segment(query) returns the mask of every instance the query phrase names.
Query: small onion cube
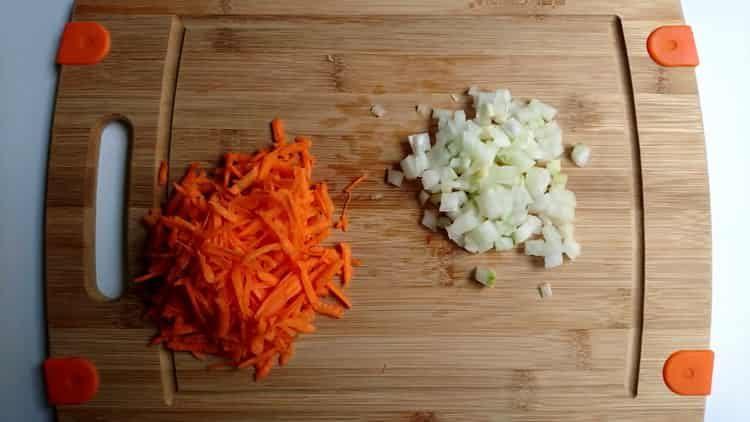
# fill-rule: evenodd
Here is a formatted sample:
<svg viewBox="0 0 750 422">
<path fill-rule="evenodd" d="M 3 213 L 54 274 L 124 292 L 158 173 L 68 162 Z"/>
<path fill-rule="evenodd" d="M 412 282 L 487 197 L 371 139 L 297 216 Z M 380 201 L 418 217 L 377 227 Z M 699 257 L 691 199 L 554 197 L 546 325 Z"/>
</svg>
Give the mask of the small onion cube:
<svg viewBox="0 0 750 422">
<path fill-rule="evenodd" d="M 556 189 L 554 190 L 560 189 L 565 190 L 568 180 L 568 174 L 558 173 L 553 176 L 550 189 Z"/>
<path fill-rule="evenodd" d="M 568 222 L 557 226 L 559 232 L 563 239 L 573 239 L 574 237 L 574 227 L 572 223 Z"/>
<path fill-rule="evenodd" d="M 513 199 L 512 192 L 505 188 L 499 186 L 487 189 L 481 192 L 477 200 L 480 212 L 484 217 L 495 220 L 512 212 L 513 206 Z"/>
<path fill-rule="evenodd" d="M 426 154 L 422 152 L 420 153 L 416 153 L 415 156 L 415 163 L 417 167 L 418 178 L 429 166 L 429 160 Z"/>
<path fill-rule="evenodd" d="M 553 268 L 562 265 L 563 261 L 563 257 L 561 253 L 555 253 L 557 254 L 546 255 L 544 258 L 544 262 L 545 268 Z"/>
<path fill-rule="evenodd" d="M 553 120 L 556 116 L 558 112 L 555 108 L 535 99 L 534 99 L 529 102 L 529 107 L 533 109 L 542 116 L 544 120 L 549 121 Z"/>
<path fill-rule="evenodd" d="M 544 241 L 540 239 L 535 240 L 529 240 L 524 243 L 525 250 L 525 254 L 527 255 L 541 257 L 545 256 L 546 246 Z"/>
<path fill-rule="evenodd" d="M 479 226 L 480 222 L 479 218 L 474 211 L 470 211 L 461 214 L 455 219 L 451 225 L 446 228 L 449 234 L 453 233 L 454 237 L 459 236 L 470 231 Z"/>
<path fill-rule="evenodd" d="M 423 104 L 418 104 L 416 107 L 417 114 L 418 113 L 424 117 L 428 117 L 429 116 L 431 111 L 431 107 L 429 105 Z"/>
<path fill-rule="evenodd" d="M 480 253 L 493 248 L 495 242 L 499 236 L 496 227 L 490 220 L 484 222 L 470 232 L 467 236 L 471 237 L 473 241 L 478 247 Z"/>
<path fill-rule="evenodd" d="M 552 296 L 552 288 L 550 283 L 543 283 L 538 286 L 539 293 L 542 298 L 546 298 Z"/>
<path fill-rule="evenodd" d="M 467 199 L 465 192 L 461 191 L 454 192 L 442 193 L 440 201 L 440 212 L 453 212 L 458 211 Z"/>
<path fill-rule="evenodd" d="M 578 167 L 583 167 L 587 165 L 590 159 L 591 153 L 591 149 L 586 145 L 579 143 L 573 147 L 571 154 L 571 158 Z"/>
<path fill-rule="evenodd" d="M 513 249 L 514 245 L 512 238 L 503 236 L 499 236 L 496 240 L 494 244 L 495 249 L 498 251 L 504 251 L 508 250 Z"/>
<path fill-rule="evenodd" d="M 573 261 L 580 256 L 581 252 L 581 247 L 579 243 L 578 243 L 572 238 L 566 238 L 563 243 L 562 248 L 563 252 Z"/>
<path fill-rule="evenodd" d="M 523 130 L 523 126 L 518 120 L 514 118 L 510 118 L 504 123 L 503 128 L 508 135 L 512 138 L 516 138 L 521 134 Z"/>
<path fill-rule="evenodd" d="M 528 106 L 518 110 L 515 115 L 520 122 L 525 124 L 531 121 L 542 117 L 538 110 Z"/>
<path fill-rule="evenodd" d="M 555 159 L 547 162 L 546 168 L 553 176 L 559 174 L 561 171 L 561 160 L 557 159 Z"/>
<path fill-rule="evenodd" d="M 432 231 L 437 231 L 438 216 L 436 211 L 432 209 L 425 209 L 423 215 L 422 222 L 421 220 L 422 225 L 426 227 Z"/>
<path fill-rule="evenodd" d="M 385 109 L 382 105 L 379 104 L 375 104 L 371 106 L 370 110 L 371 114 L 378 118 L 382 117 L 386 114 L 386 110 Z"/>
<path fill-rule="evenodd" d="M 551 181 L 551 177 L 550 172 L 546 169 L 536 167 L 532 167 L 527 171 L 526 178 L 526 187 L 532 198 L 537 198 L 543 195 L 546 191 Z"/>
<path fill-rule="evenodd" d="M 422 174 L 422 185 L 425 190 L 431 190 L 440 183 L 440 174 L 437 170 L 431 169 L 427 169 Z"/>
<path fill-rule="evenodd" d="M 404 178 L 404 173 L 400 171 L 392 169 L 388 169 L 387 172 L 387 180 L 389 184 L 399 187 L 402 185 Z"/>
<path fill-rule="evenodd" d="M 538 233 L 540 228 L 542 224 L 541 220 L 537 217 L 533 216 L 528 216 L 525 222 L 519 226 L 514 235 L 514 239 L 516 243 L 520 243 L 524 242 L 528 239 L 533 235 Z"/>
<path fill-rule="evenodd" d="M 496 282 L 496 273 L 492 270 L 485 267 L 477 267 L 475 270 L 475 280 L 481 284 L 487 287 L 493 287 Z"/>
<path fill-rule="evenodd" d="M 406 157 L 400 162 L 400 166 L 406 179 L 413 180 L 417 178 L 420 174 L 418 171 L 418 166 L 416 161 L 416 157 L 411 154 Z"/>
<path fill-rule="evenodd" d="M 425 132 L 408 136 L 408 140 L 412 150 L 414 154 L 424 153 L 430 150 L 431 146 L 429 134 Z"/>
</svg>

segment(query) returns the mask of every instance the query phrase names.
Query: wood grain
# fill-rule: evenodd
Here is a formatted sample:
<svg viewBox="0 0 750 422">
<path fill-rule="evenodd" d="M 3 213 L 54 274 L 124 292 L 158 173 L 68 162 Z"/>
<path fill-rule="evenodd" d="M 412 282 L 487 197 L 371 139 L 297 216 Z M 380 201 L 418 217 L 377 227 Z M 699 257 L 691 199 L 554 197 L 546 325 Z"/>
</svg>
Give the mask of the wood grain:
<svg viewBox="0 0 750 422">
<path fill-rule="evenodd" d="M 475 421 L 702 421 L 704 398 L 674 396 L 661 382 L 661 364 L 674 349 L 707 347 L 710 322 L 710 224 L 702 129 L 693 70 L 660 68 L 645 55 L 645 38 L 655 26 L 682 22 L 678 1 L 496 0 L 381 2 L 354 0 L 331 2 L 78 0 L 73 18 L 102 21 L 113 35 L 112 54 L 96 67 L 64 67 L 61 77 L 52 139 L 47 206 L 47 311 L 51 354 L 87 356 L 97 364 L 103 380 L 100 394 L 86 405 L 57 409 L 62 421 L 262 420 Z M 142 307 L 130 291 L 117 301 L 104 302 L 93 286 L 93 220 L 98 130 L 110 118 L 121 118 L 132 126 L 128 222 L 129 274 L 140 272 L 141 216 L 166 194 L 155 182 L 158 161 L 168 158 L 173 181 L 191 161 L 213 166 L 223 151 L 258 149 L 269 141 L 268 121 L 277 115 L 286 118 L 289 132 L 312 136 L 317 160 L 314 176 L 337 192 L 363 171 L 371 176 L 353 196 L 350 233 L 333 235 L 332 241 L 346 239 L 366 265 L 358 269 L 351 293 L 356 307 L 341 321 L 320 321 L 318 334 L 301 339 L 295 360 L 262 383 L 253 383 L 248 372 L 204 370 L 205 362 L 144 346 L 153 331 L 141 318 Z M 417 103 L 467 110 L 469 101 L 462 93 L 470 84 L 485 88 L 508 87 L 519 97 L 538 97 L 560 108 L 566 143 L 584 142 L 592 146 L 595 158 L 585 170 L 563 163 L 579 201 L 576 232 L 585 250 L 580 260 L 549 272 L 520 252 L 472 256 L 455 248 L 443 237 L 420 228 L 415 185 L 397 189 L 384 185 L 383 171 L 404 156 L 406 135 L 432 127 L 430 122 L 413 111 Z M 481 263 L 499 268 L 504 280 L 494 289 L 478 289 L 469 279 L 471 269 Z M 554 296 L 542 301 L 534 288 L 545 280 L 553 285 Z M 377 120 L 368 111 L 375 102 L 387 108 L 386 117 Z"/>
</svg>

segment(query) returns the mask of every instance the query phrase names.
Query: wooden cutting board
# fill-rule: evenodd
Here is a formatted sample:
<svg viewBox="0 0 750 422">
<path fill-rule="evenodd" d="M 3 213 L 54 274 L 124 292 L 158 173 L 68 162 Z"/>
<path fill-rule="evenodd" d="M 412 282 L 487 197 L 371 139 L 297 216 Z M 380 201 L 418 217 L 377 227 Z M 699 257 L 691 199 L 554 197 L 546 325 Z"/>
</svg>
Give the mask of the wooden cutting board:
<svg viewBox="0 0 750 422">
<path fill-rule="evenodd" d="M 60 421 L 262 421 L 694 421 L 703 419 L 704 398 L 673 395 L 662 382 L 662 364 L 674 350 L 707 348 L 710 322 L 710 223 L 702 125 L 693 69 L 658 67 L 646 54 L 645 39 L 656 26 L 682 23 L 679 1 L 509 0 L 327 1 L 78 0 L 72 19 L 97 21 L 110 29 L 112 52 L 98 66 L 62 67 L 50 155 L 47 204 L 47 317 L 51 356 L 84 356 L 96 363 L 102 380 L 99 394 L 85 405 L 57 408 Z M 138 220 L 166 194 L 156 183 L 159 161 L 168 160 L 174 181 L 193 160 L 212 167 L 225 150 L 255 151 L 269 142 L 268 121 L 283 116 L 291 133 L 311 136 L 317 161 L 314 178 L 328 181 L 334 193 L 360 173 L 371 175 L 353 197 L 350 231 L 333 237 L 349 241 L 365 265 L 358 269 L 350 294 L 356 306 L 342 321 L 320 321 L 318 333 L 300 339 L 294 361 L 257 384 L 247 372 L 209 372 L 191 357 L 145 346 L 155 330 L 141 319 L 142 307 L 131 292 L 111 302 L 96 290 L 94 259 L 95 193 L 99 135 L 104 123 L 117 118 L 131 126 L 127 229 L 128 279 L 144 270 L 139 251 L 146 235 Z M 510 88 L 516 97 L 536 97 L 559 108 L 566 145 L 581 141 L 593 147 L 593 163 L 582 170 L 563 162 L 578 198 L 577 235 L 584 248 L 580 260 L 549 271 L 521 253 L 469 255 L 421 227 L 415 184 L 399 189 L 384 184 L 383 173 L 404 155 L 406 135 L 428 129 L 431 122 L 414 111 L 416 103 L 455 109 L 470 107 L 466 96 L 450 99 L 473 84 L 485 89 Z M 479 263 L 496 267 L 502 277 L 496 289 L 481 289 L 469 280 L 470 270 Z M 535 286 L 550 281 L 555 295 L 540 300 Z M 368 113 L 371 104 L 382 104 L 388 113 L 379 120 Z"/>
</svg>

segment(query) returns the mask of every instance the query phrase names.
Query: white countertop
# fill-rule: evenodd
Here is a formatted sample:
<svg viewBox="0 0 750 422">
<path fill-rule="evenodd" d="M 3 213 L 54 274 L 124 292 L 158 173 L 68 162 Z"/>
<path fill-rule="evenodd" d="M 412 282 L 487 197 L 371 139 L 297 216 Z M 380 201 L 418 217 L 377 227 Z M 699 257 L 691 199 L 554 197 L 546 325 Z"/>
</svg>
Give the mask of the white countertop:
<svg viewBox="0 0 750 422">
<path fill-rule="evenodd" d="M 53 103 L 57 75 L 53 61 L 62 27 L 69 17 L 72 0 L 29 0 L 8 3 L 0 17 L 0 142 L 3 152 L 0 156 L 0 308 L 0 333 L 3 337 L 0 357 L 0 421 L 48 421 L 53 413 L 45 405 L 40 365 L 46 356 L 42 248 L 46 168 Z M 712 395 L 707 399 L 706 422 L 740 422 L 750 419 L 750 401 L 742 387 L 750 378 L 750 366 L 744 363 L 750 353 L 750 306 L 745 303 L 750 293 L 750 256 L 750 225 L 744 221 L 750 214 L 750 131 L 744 131 L 750 109 L 743 99 L 750 99 L 750 3 L 742 0 L 683 0 L 686 21 L 694 28 L 701 62 L 697 74 L 704 119 L 711 194 L 713 238 L 713 308 L 711 347 L 716 353 Z"/>
</svg>

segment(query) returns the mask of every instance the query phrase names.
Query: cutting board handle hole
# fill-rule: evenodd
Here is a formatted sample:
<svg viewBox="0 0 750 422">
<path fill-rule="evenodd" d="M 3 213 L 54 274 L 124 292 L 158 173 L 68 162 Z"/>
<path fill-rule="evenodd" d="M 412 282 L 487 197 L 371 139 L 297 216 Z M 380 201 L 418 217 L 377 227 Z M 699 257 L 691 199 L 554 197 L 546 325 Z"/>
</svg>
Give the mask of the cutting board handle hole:
<svg viewBox="0 0 750 422">
<path fill-rule="evenodd" d="M 127 209 L 128 172 L 132 129 L 128 122 L 118 119 L 113 119 L 105 123 L 99 132 L 96 174 L 94 248 L 96 290 L 106 300 L 116 300 L 122 295 L 127 277 L 126 247 L 127 243 Z"/>
</svg>

